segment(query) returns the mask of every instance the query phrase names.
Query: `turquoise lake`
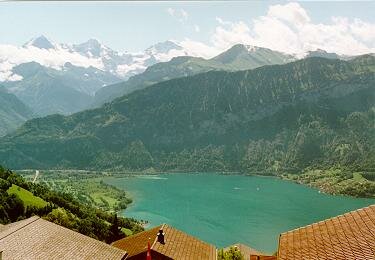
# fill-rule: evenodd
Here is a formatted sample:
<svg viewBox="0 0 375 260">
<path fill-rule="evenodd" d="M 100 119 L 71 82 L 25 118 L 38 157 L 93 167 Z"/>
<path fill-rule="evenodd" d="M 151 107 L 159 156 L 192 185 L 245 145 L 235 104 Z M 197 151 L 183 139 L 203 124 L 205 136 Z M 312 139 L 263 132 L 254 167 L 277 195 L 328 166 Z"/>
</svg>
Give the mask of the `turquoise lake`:
<svg viewBox="0 0 375 260">
<path fill-rule="evenodd" d="M 327 195 L 305 186 L 274 178 L 249 176 L 210 174 L 206 174 L 161 174 L 157 175 L 121 178 L 108 178 L 104 181 L 127 191 L 133 199 L 133 203 L 121 215 L 149 221 L 150 227 L 163 223 L 167 223 L 190 234 L 219 247 L 224 247 L 239 242 L 271 254 L 277 249 L 278 235 L 283 232 L 375 203 L 375 200 L 367 199 L 357 199 L 348 197 Z"/>
</svg>

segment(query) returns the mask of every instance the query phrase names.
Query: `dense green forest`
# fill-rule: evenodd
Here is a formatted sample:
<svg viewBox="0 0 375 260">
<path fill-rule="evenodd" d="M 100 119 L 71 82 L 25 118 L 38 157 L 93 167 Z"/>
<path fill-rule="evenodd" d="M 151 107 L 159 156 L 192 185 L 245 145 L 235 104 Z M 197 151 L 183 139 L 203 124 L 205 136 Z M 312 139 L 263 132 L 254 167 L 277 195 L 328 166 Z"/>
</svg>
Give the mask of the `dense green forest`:
<svg viewBox="0 0 375 260">
<path fill-rule="evenodd" d="M 135 233 L 143 230 L 139 222 L 133 219 L 120 217 L 80 203 L 74 199 L 71 195 L 59 192 L 55 192 L 49 189 L 44 185 L 28 182 L 17 174 L 0 166 L 0 223 L 5 224 L 9 223 L 36 215 L 50 221 L 94 238 L 109 243 L 121 238 L 125 236 L 121 229 L 128 229 Z"/>
<path fill-rule="evenodd" d="M 272 175 L 303 172 L 315 168 L 322 169 L 341 168 L 351 172 L 361 172 L 368 175 L 375 170 L 375 57 L 367 55 L 348 61 L 320 58 L 310 58 L 283 65 L 266 66 L 252 70 L 233 72 L 213 71 L 193 76 L 166 81 L 121 97 L 100 108 L 66 116 L 56 115 L 30 120 L 14 133 L 0 140 L 0 161 L 9 167 L 18 168 L 92 169 L 129 170 L 137 171 L 148 169 L 159 171 L 237 171 L 246 174 L 254 173 Z"/>
</svg>

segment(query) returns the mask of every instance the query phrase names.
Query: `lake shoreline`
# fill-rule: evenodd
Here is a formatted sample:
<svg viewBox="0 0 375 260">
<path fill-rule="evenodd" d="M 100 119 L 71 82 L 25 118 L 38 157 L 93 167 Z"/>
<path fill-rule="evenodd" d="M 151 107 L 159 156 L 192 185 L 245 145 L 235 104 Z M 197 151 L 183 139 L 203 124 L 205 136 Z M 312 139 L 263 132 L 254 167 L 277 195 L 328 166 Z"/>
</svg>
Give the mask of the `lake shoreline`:
<svg viewBox="0 0 375 260">
<path fill-rule="evenodd" d="M 236 171 L 209 171 L 205 172 L 176 170 L 170 171 L 156 171 L 155 169 L 151 169 L 142 171 L 97 171 L 81 169 L 51 169 L 43 171 L 52 172 L 59 172 L 57 173 L 72 172 L 94 174 L 95 176 L 100 178 L 107 177 L 121 178 L 125 177 L 148 176 L 154 176 L 164 174 L 215 174 L 235 176 L 251 176 L 271 178 L 275 178 L 292 182 L 312 188 L 316 189 L 325 194 L 347 196 L 355 198 L 368 198 L 372 199 L 375 198 L 375 182 L 368 181 L 364 179 L 360 181 L 366 182 L 374 186 L 374 191 L 369 194 L 364 195 L 353 192 L 348 192 L 345 190 L 340 189 L 340 185 L 337 185 L 338 176 L 328 176 L 332 184 L 327 187 L 324 182 L 322 183 L 316 182 L 316 178 L 311 179 L 303 170 L 300 174 L 288 174 L 287 172 L 276 175 L 270 174 L 269 172 L 247 173 L 243 173 Z M 16 172 L 25 172 L 36 171 L 33 169 L 21 169 Z M 311 170 L 307 172 L 322 171 L 332 171 L 330 170 Z M 357 185 L 357 182 L 353 183 Z"/>
<path fill-rule="evenodd" d="M 153 173 L 137 172 L 129 173 L 125 176 L 121 174 L 110 175 L 115 178 L 129 177 L 146 176 L 153 176 L 165 174 L 214 174 L 234 176 L 249 176 L 269 178 L 276 178 L 281 180 L 290 181 L 294 183 L 318 190 L 320 192 L 326 194 L 338 196 L 345 196 L 355 198 L 375 199 L 375 188 L 373 194 L 364 196 L 354 193 L 349 193 L 342 191 L 338 188 L 334 188 L 338 185 L 331 185 L 329 189 L 325 185 L 316 183 L 307 178 L 301 179 L 297 177 L 306 176 L 306 174 L 293 174 L 283 173 L 279 175 L 246 173 L 235 172 L 229 171 L 231 172 L 200 172 L 192 171 L 194 172 L 184 171 L 163 171 L 161 172 L 151 172 Z M 333 182 L 337 181 L 337 177 L 333 176 L 331 178 Z M 373 185 L 375 186 L 375 182 Z"/>
</svg>

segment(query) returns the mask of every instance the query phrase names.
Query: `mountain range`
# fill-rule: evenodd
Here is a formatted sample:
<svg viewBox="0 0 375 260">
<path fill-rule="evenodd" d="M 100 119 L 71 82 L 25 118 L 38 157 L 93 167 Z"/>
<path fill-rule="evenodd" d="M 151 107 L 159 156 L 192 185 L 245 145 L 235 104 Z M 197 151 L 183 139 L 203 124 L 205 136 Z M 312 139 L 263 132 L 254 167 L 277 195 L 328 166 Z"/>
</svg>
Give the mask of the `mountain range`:
<svg viewBox="0 0 375 260">
<path fill-rule="evenodd" d="M 145 72 L 134 76 L 123 82 L 114 85 L 110 85 L 99 90 L 95 95 L 94 106 L 99 106 L 125 94 L 129 94 L 133 91 L 144 88 L 153 84 L 175 78 L 184 77 L 206 72 L 213 70 L 235 71 L 252 69 L 267 65 L 282 64 L 296 60 L 293 56 L 274 51 L 264 48 L 237 44 L 217 56 L 210 59 L 206 59 L 197 57 L 184 56 L 172 58 L 171 61 L 158 63 L 147 68 Z"/>
<path fill-rule="evenodd" d="M 227 70 L 231 71 L 249 69 L 265 65 L 285 63 L 294 59 L 292 56 L 273 51 L 268 49 L 241 45 L 234 46 L 225 52 L 209 60 L 198 57 L 184 56 L 187 52 L 182 47 L 171 41 L 156 44 L 145 50 L 143 54 L 121 54 L 92 39 L 84 43 L 70 45 L 53 43 L 43 35 L 24 44 L 22 50 L 36 55 L 35 61 L 21 63 L 12 67 L 8 74 L 11 79 L 1 82 L 7 91 L 14 94 L 34 111 L 34 115 L 42 116 L 57 113 L 66 115 L 92 107 L 96 107 L 117 97 L 159 82 L 173 78 L 192 75 L 213 70 Z M 66 62 L 60 65 L 52 62 L 45 64 L 37 59 L 43 52 L 47 55 L 74 55 L 74 59 L 84 58 L 88 65 L 75 65 L 69 61 L 69 56 Z M 143 69 L 133 71 L 126 76 L 116 73 L 125 66 Z M 94 61 L 104 66 L 99 68 L 95 67 L 95 62 L 90 63 L 86 60 Z M 136 74 L 123 83 L 119 83 L 132 74 Z M 169 61 L 163 62 L 158 61 L 168 60 L 174 55 L 178 56 Z M 140 72 L 147 67 L 146 72 Z M 5 58 L 3 62 L 8 62 Z"/>
<path fill-rule="evenodd" d="M 1 68 L 9 69 L 20 64 L 33 61 L 37 62 L 44 66 L 57 69 L 63 67 L 66 62 L 69 62 L 76 66 L 85 67 L 93 66 L 94 67 L 110 73 L 117 77 L 125 80 L 131 76 L 141 73 L 149 66 L 159 62 L 167 61 L 174 57 L 190 55 L 190 52 L 179 45 L 175 42 L 169 41 L 158 43 L 148 48 L 142 52 L 134 53 L 127 52 L 121 53 L 112 49 L 95 39 L 90 39 L 83 43 L 77 44 L 56 43 L 42 35 L 32 39 L 26 43 L 21 47 L 12 46 L 12 57 L 7 56 L 7 52 L 0 52 L 0 60 Z M 14 74 L 8 73 L 9 77 Z"/>
<path fill-rule="evenodd" d="M 190 76 L 211 71 L 235 71 L 252 69 L 267 65 L 282 64 L 297 60 L 296 56 L 278 52 L 264 48 L 239 44 L 210 59 L 188 56 L 190 52 L 172 40 L 156 44 L 139 53 L 120 53 L 111 49 L 93 38 L 81 44 L 58 44 L 49 40 L 44 35 L 31 40 L 20 47 L 11 47 L 12 51 L 0 51 L 0 82 L 5 91 L 13 94 L 28 107 L 32 110 L 32 116 L 43 116 L 57 113 L 67 115 L 90 108 L 99 107 L 105 103 L 121 96 L 157 83 L 175 78 Z M 345 57 L 332 53 L 328 53 L 322 50 L 316 50 L 305 54 L 306 57 L 323 57 L 333 59 L 343 59 L 347 60 L 353 57 Z M 9 124 L 1 134 L 14 130 L 17 124 Z M 9 46 L 0 46 L 8 50 Z"/>
<path fill-rule="evenodd" d="M 55 115 L 29 120 L 15 132 L 0 139 L 0 153 L 1 163 L 13 168 L 41 168 L 118 169 L 142 170 L 152 168 L 162 171 L 213 171 L 270 172 L 275 173 L 288 171 L 292 172 L 316 165 L 323 167 L 342 165 L 357 170 L 375 168 L 374 132 L 375 108 L 375 57 L 366 55 L 347 61 L 313 57 L 281 65 L 264 66 L 256 69 L 232 72 L 224 71 L 211 71 L 190 76 L 164 81 L 121 97 L 99 108 L 76 113 L 69 116 Z"/>
</svg>

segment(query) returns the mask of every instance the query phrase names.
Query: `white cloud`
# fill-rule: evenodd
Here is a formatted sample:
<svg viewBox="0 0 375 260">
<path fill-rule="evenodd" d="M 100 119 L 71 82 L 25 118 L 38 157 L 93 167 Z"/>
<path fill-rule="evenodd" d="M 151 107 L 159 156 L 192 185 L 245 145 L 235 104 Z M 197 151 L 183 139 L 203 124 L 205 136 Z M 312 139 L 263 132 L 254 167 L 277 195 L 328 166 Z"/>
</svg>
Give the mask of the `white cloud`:
<svg viewBox="0 0 375 260">
<path fill-rule="evenodd" d="M 194 28 L 195 32 L 200 32 L 200 27 L 198 25 L 194 25 Z"/>
<path fill-rule="evenodd" d="M 185 51 L 189 56 L 201 57 L 206 58 L 210 58 L 216 55 L 220 52 L 220 50 L 214 47 L 206 45 L 206 44 L 186 38 L 178 43 Z"/>
<path fill-rule="evenodd" d="M 371 43 L 374 45 L 375 39 L 375 24 L 371 24 L 363 21 L 359 19 L 354 19 L 354 23 L 352 23 L 349 25 L 351 30 L 354 35 L 358 37 L 362 40 L 366 42 Z"/>
<path fill-rule="evenodd" d="M 180 50 L 175 49 L 171 49 L 166 53 L 161 53 L 163 52 L 158 53 L 154 53 L 153 55 L 156 59 L 157 61 L 161 62 L 165 62 L 171 60 L 173 57 L 184 56 L 188 55 L 188 53 L 186 53 L 184 49 Z"/>
<path fill-rule="evenodd" d="M 276 5 L 270 6 L 267 15 L 268 17 L 272 17 L 289 22 L 295 25 L 302 25 L 307 23 L 310 22 L 310 18 L 305 10 L 297 3 L 287 3 L 289 4 L 281 5 Z"/>
<path fill-rule="evenodd" d="M 183 19 L 186 20 L 188 19 L 188 13 L 183 9 L 181 9 L 180 12 Z"/>
<path fill-rule="evenodd" d="M 167 13 L 171 16 L 178 20 L 181 23 L 187 22 L 189 15 L 184 9 L 179 9 L 179 10 L 172 8 L 167 8 Z"/>
<path fill-rule="evenodd" d="M 116 69 L 116 73 L 119 75 L 124 77 L 127 76 L 132 73 L 137 74 L 144 71 L 147 68 L 141 63 L 135 63 L 128 65 L 126 64 L 118 65 Z"/>
<path fill-rule="evenodd" d="M 219 17 L 217 17 L 215 18 L 218 23 L 222 25 L 228 25 L 232 23 L 228 21 L 225 21 L 221 18 Z"/>
<path fill-rule="evenodd" d="M 228 48 L 235 44 L 240 43 L 245 44 L 249 43 L 252 39 L 250 35 L 250 29 L 244 22 L 240 21 L 241 22 L 232 23 L 228 23 L 224 26 L 220 26 L 216 27 L 215 32 L 211 38 L 211 41 L 216 48 L 223 50 Z"/>
<path fill-rule="evenodd" d="M 50 67 L 56 69 L 61 69 L 63 65 L 67 62 L 69 62 L 76 66 L 87 67 L 92 66 L 101 69 L 104 67 L 102 62 L 100 59 L 88 58 L 84 56 L 77 53 L 70 52 L 66 49 L 61 48 L 53 49 L 41 49 L 31 46 L 26 48 L 9 45 L 0 45 L 0 81 L 9 80 L 19 80 L 21 76 L 12 74 L 12 68 L 20 64 L 34 61 L 44 66 Z"/>
<path fill-rule="evenodd" d="M 330 52 L 335 52 L 339 54 L 354 55 L 375 52 L 375 24 L 369 23 L 357 18 L 355 19 L 350 19 L 343 17 L 332 17 L 328 23 L 314 23 L 311 19 L 306 10 L 298 3 L 288 3 L 284 5 L 276 5 L 270 6 L 266 15 L 255 18 L 249 23 L 244 21 L 232 22 L 225 21 L 218 17 L 216 19 L 219 25 L 216 27 L 215 32 L 211 37 L 211 43 L 218 49 L 224 50 L 236 43 L 240 43 L 264 47 L 288 53 L 295 53 L 300 54 L 310 50 L 323 49 Z"/>
<path fill-rule="evenodd" d="M 175 10 L 172 8 L 168 8 L 167 11 L 169 15 L 174 16 L 175 14 Z"/>
</svg>

